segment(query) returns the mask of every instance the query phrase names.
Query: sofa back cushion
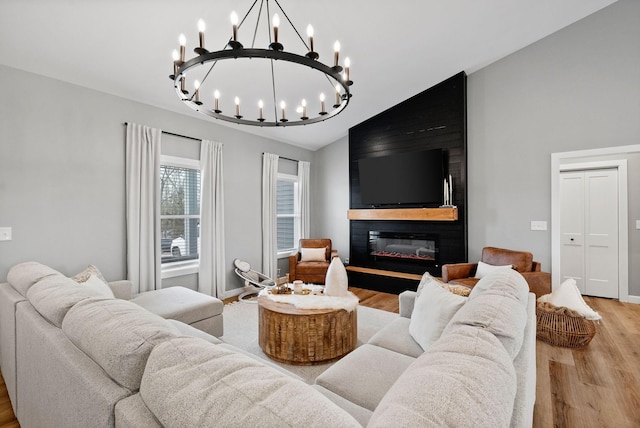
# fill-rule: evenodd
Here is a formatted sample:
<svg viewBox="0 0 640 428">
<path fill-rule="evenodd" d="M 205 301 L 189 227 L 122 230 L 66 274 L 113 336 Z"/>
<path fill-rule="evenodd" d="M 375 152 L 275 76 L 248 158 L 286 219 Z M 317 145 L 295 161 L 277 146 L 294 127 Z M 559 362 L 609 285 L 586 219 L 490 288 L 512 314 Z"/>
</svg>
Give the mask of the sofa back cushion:
<svg viewBox="0 0 640 428">
<path fill-rule="evenodd" d="M 30 287 L 27 292 L 27 298 L 37 311 L 46 319 L 57 327 L 61 328 L 63 320 L 70 308 L 80 301 L 92 298 L 97 299 L 103 296 L 97 291 L 88 287 L 79 285 L 73 280 L 61 275 L 51 275 L 39 281 Z"/>
<path fill-rule="evenodd" d="M 7 275 L 7 280 L 22 296 L 27 297 L 27 291 L 32 285 L 44 278 L 51 275 L 61 275 L 59 272 L 45 265 L 31 261 L 17 264 L 10 269 Z"/>
<path fill-rule="evenodd" d="M 196 338 L 176 338 L 156 346 L 149 357 L 140 388 L 140 395 L 147 406 L 164 427 L 247 426 L 278 427 L 282 426 L 317 427 L 359 427 L 358 422 L 351 416 L 309 385 L 297 379 L 292 378 L 249 357 Z"/>
<path fill-rule="evenodd" d="M 133 392 L 139 388 L 147 358 L 154 346 L 181 334 L 177 329 L 161 317 L 151 313 L 132 302 L 114 299 L 115 300 L 85 300 L 78 303 L 69 310 L 62 323 L 62 329 L 72 342 L 103 368 L 114 381 Z"/>
<path fill-rule="evenodd" d="M 509 427 L 516 391 L 516 375 L 511 358 L 498 339 L 489 332 L 479 327 L 458 325 L 436 342 L 403 373 L 385 395 L 375 410 L 367 427 L 388 427 L 392 426 L 415 427 Z"/>
<path fill-rule="evenodd" d="M 524 335 L 524 331 L 527 320 L 527 308 L 529 289 L 526 280 L 516 271 L 512 269 L 498 271 L 482 278 L 471 291 L 467 302 L 453 317 L 443 333 L 444 336 L 448 331 L 460 325 L 470 325 L 485 329 L 498 338 L 513 360 L 521 348 Z"/>
</svg>

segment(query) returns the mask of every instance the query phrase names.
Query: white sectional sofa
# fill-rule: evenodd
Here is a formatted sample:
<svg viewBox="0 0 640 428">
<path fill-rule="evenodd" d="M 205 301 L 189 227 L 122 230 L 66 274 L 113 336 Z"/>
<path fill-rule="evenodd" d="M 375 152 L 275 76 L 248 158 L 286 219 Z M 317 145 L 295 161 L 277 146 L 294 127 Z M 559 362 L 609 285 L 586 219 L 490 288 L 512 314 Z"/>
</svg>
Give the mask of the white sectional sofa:
<svg viewBox="0 0 640 428">
<path fill-rule="evenodd" d="M 408 332 L 415 292 L 401 294 L 401 316 L 317 378 L 315 385 L 309 385 L 289 373 L 179 321 L 165 319 L 129 301 L 96 296 L 51 269 L 37 264 L 19 272 L 20 266 L 8 276 L 8 284 L 0 284 L 0 364 L 21 427 L 192 427 L 209 426 L 318 427 L 467 426 L 471 427 L 530 426 L 535 396 L 535 320 L 534 301 L 523 278 L 514 271 L 495 275 L 478 284 L 466 302 L 447 325 L 441 337 L 424 352 Z M 15 373 L 12 387 L 10 373 L 12 360 Z"/>
</svg>

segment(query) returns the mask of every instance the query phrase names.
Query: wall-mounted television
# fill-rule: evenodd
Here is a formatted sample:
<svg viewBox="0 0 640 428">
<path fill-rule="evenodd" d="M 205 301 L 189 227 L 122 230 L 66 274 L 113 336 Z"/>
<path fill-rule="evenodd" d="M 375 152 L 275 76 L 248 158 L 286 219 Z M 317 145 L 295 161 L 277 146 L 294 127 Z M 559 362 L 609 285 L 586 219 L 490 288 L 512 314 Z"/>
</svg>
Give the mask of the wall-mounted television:
<svg viewBox="0 0 640 428">
<path fill-rule="evenodd" d="M 381 156 L 358 159 L 361 201 L 365 205 L 377 206 L 392 205 L 432 206 L 441 204 L 443 200 L 444 156 L 442 148 Z"/>
</svg>

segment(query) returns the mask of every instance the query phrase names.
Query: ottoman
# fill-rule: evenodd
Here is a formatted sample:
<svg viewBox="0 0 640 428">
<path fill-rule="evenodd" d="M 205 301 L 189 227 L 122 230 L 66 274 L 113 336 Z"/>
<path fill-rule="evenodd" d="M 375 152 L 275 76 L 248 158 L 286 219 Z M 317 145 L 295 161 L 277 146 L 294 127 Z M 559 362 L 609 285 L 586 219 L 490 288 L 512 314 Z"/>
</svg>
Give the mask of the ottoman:
<svg viewBox="0 0 640 428">
<path fill-rule="evenodd" d="M 176 286 L 142 293 L 130 300 L 155 314 L 167 319 L 177 320 L 217 337 L 223 336 L 223 302 L 217 298 L 180 286 Z"/>
</svg>

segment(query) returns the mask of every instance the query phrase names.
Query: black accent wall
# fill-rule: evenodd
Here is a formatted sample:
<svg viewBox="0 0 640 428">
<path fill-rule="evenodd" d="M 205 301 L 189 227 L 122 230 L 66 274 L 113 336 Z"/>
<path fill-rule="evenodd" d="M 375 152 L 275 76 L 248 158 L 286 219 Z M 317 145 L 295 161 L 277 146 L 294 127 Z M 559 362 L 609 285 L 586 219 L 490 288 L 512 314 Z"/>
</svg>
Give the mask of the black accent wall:
<svg viewBox="0 0 640 428">
<path fill-rule="evenodd" d="M 458 221 L 390 221 L 350 220 L 350 265 L 354 266 L 418 274 L 428 271 L 435 276 L 441 276 L 441 264 L 465 261 L 467 257 L 467 244 L 466 127 L 466 74 L 462 72 L 350 129 L 349 134 L 349 147 L 350 209 L 369 209 L 373 207 L 361 203 L 358 164 L 358 159 L 439 148 L 444 150 L 445 177 L 451 174 L 453 181 L 453 202 L 458 208 Z M 385 262 L 381 264 L 368 258 L 367 243 L 369 230 L 434 234 L 439 237 L 439 264 L 432 267 L 404 262 L 396 264 Z M 368 274 L 349 272 L 351 285 L 384 291 L 398 293 L 408 288 L 413 282 L 386 276 L 376 278 Z M 394 205 L 376 209 L 415 207 L 411 206 Z M 438 207 L 437 203 L 426 207 Z"/>
</svg>

